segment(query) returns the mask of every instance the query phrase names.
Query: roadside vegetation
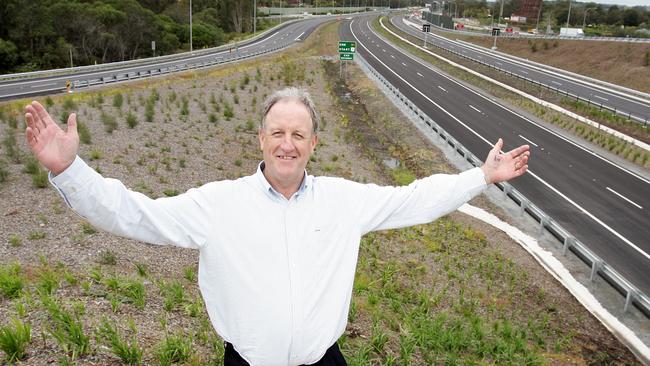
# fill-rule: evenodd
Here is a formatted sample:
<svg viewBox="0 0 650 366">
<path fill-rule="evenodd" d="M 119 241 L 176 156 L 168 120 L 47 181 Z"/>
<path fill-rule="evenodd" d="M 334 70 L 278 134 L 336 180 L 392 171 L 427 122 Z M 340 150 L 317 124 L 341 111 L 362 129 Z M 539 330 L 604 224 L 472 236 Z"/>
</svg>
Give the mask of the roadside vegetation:
<svg viewBox="0 0 650 366">
<path fill-rule="evenodd" d="M 336 53 L 338 23 L 329 23 L 290 52 L 217 68 L 70 95 L 43 98 L 57 120 L 65 113 L 76 112 L 86 126 L 90 142 L 81 144 L 80 156 L 104 175 L 122 180 L 129 187 L 152 197 L 172 196 L 209 181 L 236 178 L 253 173 L 261 158 L 257 137 L 258 106 L 272 91 L 289 84 L 305 87 L 312 93 L 322 116 L 319 134 L 320 143 L 308 167 L 311 174 L 340 176 L 363 182 L 400 185 L 432 172 L 455 172 L 445 161 L 361 73 L 353 64 L 348 81 L 338 79 L 338 63 L 326 59 Z M 29 160 L 22 137 L 23 123 L 8 122 L 13 114 L 20 121 L 23 101 L 0 104 L 3 115 L 0 132 L 15 139 L 0 149 L 8 175 L 0 185 L 0 258 L 0 359 L 34 365 L 67 364 L 150 364 L 221 365 L 224 344 L 214 331 L 197 288 L 197 251 L 144 244 L 99 232 L 69 210 L 53 190 L 31 185 L 31 173 L 22 170 Z M 339 343 L 350 365 L 513 364 L 635 364 L 633 356 L 527 255 L 505 235 L 457 213 L 427 225 L 374 233 L 363 237 L 347 327 Z M 397 169 L 383 163 L 389 159 L 397 162 Z"/>
<path fill-rule="evenodd" d="M 496 85 L 446 63 L 399 39 L 388 32 L 380 25 L 379 20 L 375 20 L 372 24 L 373 28 L 384 37 L 409 52 L 448 74 L 480 89 L 496 97 L 503 103 L 525 111 L 541 120 L 564 129 L 574 135 L 599 146 L 608 151 L 644 168 L 650 168 L 650 152 L 596 128 L 577 121 L 570 117 L 537 104 Z M 497 71 L 437 48 L 432 48 L 431 51 L 485 75 L 555 104 L 640 140 L 649 143 L 650 139 L 650 128 L 604 110 L 593 104 L 589 105 L 583 102 L 568 98 L 549 90 L 506 75 Z M 387 28 L 414 43 L 419 44 L 418 40 L 401 32 L 384 17 L 382 22 Z"/>
</svg>

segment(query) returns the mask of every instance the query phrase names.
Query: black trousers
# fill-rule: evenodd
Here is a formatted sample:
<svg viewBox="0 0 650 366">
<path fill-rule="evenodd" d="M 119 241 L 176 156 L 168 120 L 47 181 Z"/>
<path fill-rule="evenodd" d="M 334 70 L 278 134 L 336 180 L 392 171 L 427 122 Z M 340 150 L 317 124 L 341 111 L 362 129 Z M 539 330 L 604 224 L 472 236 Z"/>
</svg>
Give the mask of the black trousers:
<svg viewBox="0 0 650 366">
<path fill-rule="evenodd" d="M 336 342 L 326 351 L 324 356 L 319 361 L 309 366 L 348 366 Z M 248 362 L 241 357 L 231 344 L 226 342 L 224 358 L 224 366 L 250 366 Z"/>
</svg>

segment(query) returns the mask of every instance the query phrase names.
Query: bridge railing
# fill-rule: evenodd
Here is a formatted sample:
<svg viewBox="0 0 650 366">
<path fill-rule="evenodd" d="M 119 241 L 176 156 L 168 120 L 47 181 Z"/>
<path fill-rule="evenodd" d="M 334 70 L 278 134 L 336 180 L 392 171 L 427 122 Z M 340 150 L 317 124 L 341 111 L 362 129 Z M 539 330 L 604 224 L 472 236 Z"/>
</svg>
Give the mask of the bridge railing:
<svg viewBox="0 0 650 366">
<path fill-rule="evenodd" d="M 527 214 L 539 223 L 540 231 L 546 230 L 557 239 L 564 256 L 570 251 L 591 268 L 590 281 L 594 281 L 596 276 L 600 276 L 624 297 L 623 312 L 627 312 L 632 305 L 637 307 L 646 317 L 650 318 L 650 298 L 619 273 L 610 265 L 592 251 L 550 216 L 507 182 L 495 184 L 503 193 L 505 197 L 511 200 L 520 207 L 522 214 Z M 376 80 L 393 100 L 397 104 L 402 106 L 410 111 L 414 117 L 426 124 L 460 156 L 474 166 L 480 166 L 484 163 L 414 104 L 403 94 L 371 66 L 361 55 L 357 54 L 356 59 L 361 68 L 365 69 L 366 73 Z"/>
</svg>

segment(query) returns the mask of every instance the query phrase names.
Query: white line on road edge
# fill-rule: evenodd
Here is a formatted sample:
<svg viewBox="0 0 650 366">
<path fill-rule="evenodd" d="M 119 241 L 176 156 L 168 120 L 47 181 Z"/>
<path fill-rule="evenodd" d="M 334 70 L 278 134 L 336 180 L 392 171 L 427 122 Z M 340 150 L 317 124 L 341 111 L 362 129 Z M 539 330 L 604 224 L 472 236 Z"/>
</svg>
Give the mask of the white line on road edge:
<svg viewBox="0 0 650 366">
<path fill-rule="evenodd" d="M 469 105 L 469 107 L 476 111 L 477 111 L 477 112 L 482 114 L 482 112 L 478 109 L 475 107 L 471 105 Z"/>
<path fill-rule="evenodd" d="M 562 84 L 554 80 L 551 80 L 551 82 L 557 85 L 561 86 Z"/>
<path fill-rule="evenodd" d="M 522 70 L 519 71 L 525 74 L 530 74 L 526 71 Z"/>
<path fill-rule="evenodd" d="M 592 95 L 596 98 L 598 98 L 603 100 L 608 101 L 608 99 L 600 96 L 598 95 Z"/>
<path fill-rule="evenodd" d="M 593 220 L 605 229 L 617 237 L 622 241 L 638 252 L 647 259 L 650 259 L 650 255 L 629 240 L 571 199 L 556 188 L 529 169 L 528 174 L 548 188 L 563 199 Z M 407 81 L 400 75 L 388 66 L 369 50 L 360 42 L 361 45 L 381 64 L 403 82 L 424 98 L 473 134 L 478 138 L 483 141 L 489 146 L 493 146 L 493 144 L 465 123 L 452 114 Z M 349 25 L 352 35 L 358 39 L 354 33 L 351 22 Z M 388 30 L 397 37 L 404 39 Z M 634 175 L 632 172 L 627 173 Z M 409 56 L 411 59 L 417 60 Z M 618 166 L 610 162 L 614 166 Z M 383 25 L 380 19 L 380 23 Z"/>
<path fill-rule="evenodd" d="M 390 54 L 391 58 L 395 58 L 395 56 L 391 54 L 391 56 Z"/>
<path fill-rule="evenodd" d="M 422 77 L 424 76 L 421 74 L 422 73 L 417 72 L 417 74 Z"/>
<path fill-rule="evenodd" d="M 623 343 L 645 364 L 650 364 L 650 348 L 639 339 L 637 335 L 605 309 L 586 287 L 577 281 L 574 277 L 553 254 L 540 247 L 537 240 L 482 209 L 465 204 L 457 210 L 489 224 L 496 228 L 501 230 L 522 246 L 539 264 L 559 282 L 594 316 L 613 334 Z"/>
<path fill-rule="evenodd" d="M 46 86 L 50 86 L 57 85 L 57 83 L 46 83 L 48 84 L 33 85 L 29 87 L 32 88 L 37 88 Z"/>
<path fill-rule="evenodd" d="M 445 92 L 446 92 L 448 91 L 441 86 L 438 86 L 438 88 Z"/>
<path fill-rule="evenodd" d="M 530 140 L 521 135 L 518 135 L 518 136 L 532 145 L 536 147 L 537 147 L 539 146 Z"/>
<path fill-rule="evenodd" d="M 643 209 L 643 207 L 637 204 L 628 198 L 617 192 L 609 187 L 606 187 L 606 189 L 615 194 L 621 198 L 625 200 L 631 204 L 639 208 L 639 209 Z"/>
<path fill-rule="evenodd" d="M 472 74 L 522 96 L 536 103 L 549 108 L 566 115 L 573 119 L 589 125 L 619 138 L 643 149 L 650 152 L 650 145 L 613 129 L 576 114 L 557 105 L 545 101 L 539 98 L 533 96 L 518 89 L 493 79 L 473 70 L 448 60 L 443 57 L 433 53 L 405 39 L 384 26 L 383 22 L 380 21 L 381 26 L 389 32 L 401 40 L 414 46 L 425 52 L 445 61 L 451 65 L 462 69 Z M 630 98 L 634 98 L 634 96 L 629 96 Z M 639 103 L 634 101 L 632 102 Z"/>
<path fill-rule="evenodd" d="M 295 38 L 295 42 L 296 41 L 300 40 L 300 37 L 306 32 L 302 32 L 299 36 Z"/>
<path fill-rule="evenodd" d="M 402 65 L 406 67 L 406 65 L 403 61 L 402 64 Z"/>
</svg>

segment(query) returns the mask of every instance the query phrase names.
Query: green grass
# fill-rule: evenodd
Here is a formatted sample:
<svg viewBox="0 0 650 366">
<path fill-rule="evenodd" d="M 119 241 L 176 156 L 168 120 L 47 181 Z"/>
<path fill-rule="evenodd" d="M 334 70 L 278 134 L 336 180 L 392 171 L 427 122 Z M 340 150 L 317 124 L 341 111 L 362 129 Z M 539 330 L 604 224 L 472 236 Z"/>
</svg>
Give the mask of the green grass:
<svg viewBox="0 0 650 366">
<path fill-rule="evenodd" d="M 168 312 L 173 310 L 180 306 L 184 302 L 186 297 L 184 289 L 182 285 L 179 281 L 175 280 L 168 282 L 162 281 L 158 284 L 160 291 L 164 298 L 163 303 L 163 308 Z"/>
<path fill-rule="evenodd" d="M 6 355 L 7 362 L 12 363 L 23 359 L 26 353 L 26 347 L 31 341 L 31 327 L 19 320 L 14 319 L 11 324 L 14 325 L 0 326 L 0 348 Z"/>
<path fill-rule="evenodd" d="M 11 263 L 13 264 L 0 265 L 0 292 L 5 298 L 12 299 L 20 297 L 25 285 L 25 280 L 21 270 L 20 264 L 16 263 Z"/>
<path fill-rule="evenodd" d="M 174 363 L 181 364 L 189 360 L 190 357 L 194 352 L 191 338 L 184 334 L 169 335 L 159 343 L 156 350 L 156 356 L 161 366 L 168 366 Z"/>
<path fill-rule="evenodd" d="M 137 117 L 131 112 L 129 112 L 126 117 L 126 122 L 128 126 L 128 127 L 132 129 L 136 127 L 138 123 Z"/>
<path fill-rule="evenodd" d="M 108 347 L 113 354 L 118 357 L 123 364 L 130 365 L 141 365 L 142 361 L 143 349 L 139 346 L 135 336 L 129 340 L 125 340 L 115 324 L 104 318 L 99 327 L 97 332 L 99 336 Z"/>
<path fill-rule="evenodd" d="M 102 113 L 100 117 L 101 121 L 104 126 L 105 131 L 110 134 L 118 128 L 118 125 L 114 116 L 110 115 L 106 113 Z"/>
<path fill-rule="evenodd" d="M 90 352 L 90 337 L 84 333 L 84 328 L 81 319 L 82 314 L 86 311 L 83 305 L 78 305 L 71 311 L 64 306 L 58 303 L 52 298 L 44 295 L 41 299 L 43 306 L 47 311 L 50 316 L 50 321 L 49 334 L 54 338 L 65 355 L 73 360 Z"/>
<path fill-rule="evenodd" d="M 82 143 L 88 145 L 92 144 L 92 137 L 90 131 L 86 125 L 86 124 L 82 122 L 77 119 L 77 128 L 81 144 Z"/>
</svg>

